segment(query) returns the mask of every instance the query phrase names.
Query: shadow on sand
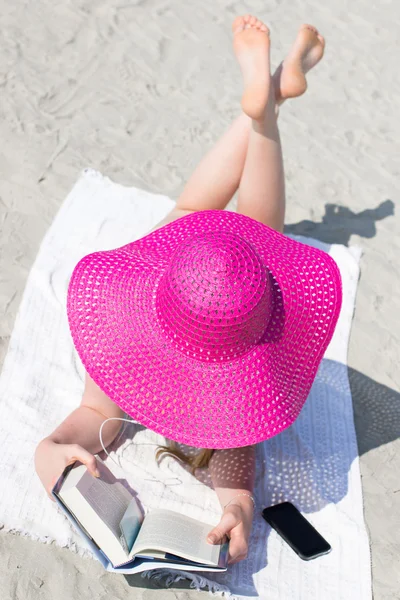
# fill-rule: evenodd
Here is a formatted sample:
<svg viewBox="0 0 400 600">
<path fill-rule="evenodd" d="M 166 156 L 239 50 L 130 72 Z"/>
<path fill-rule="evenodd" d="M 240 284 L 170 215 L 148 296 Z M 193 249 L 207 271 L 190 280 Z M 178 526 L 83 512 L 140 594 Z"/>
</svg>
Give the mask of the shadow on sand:
<svg viewBox="0 0 400 600">
<path fill-rule="evenodd" d="M 349 367 L 348 374 L 352 396 L 355 424 L 359 454 L 361 456 L 374 449 L 400 438 L 400 393 L 382 384 L 378 383 L 360 372 Z"/>
<path fill-rule="evenodd" d="M 298 235 L 314 238 L 329 244 L 341 244 L 348 246 L 351 235 L 355 234 L 368 239 L 376 236 L 376 222 L 394 214 L 394 205 L 393 201 L 388 199 L 380 204 L 376 209 L 367 209 L 358 213 L 353 212 L 349 208 L 335 204 L 325 204 L 325 213 L 320 222 L 316 222 L 308 220 L 304 220 L 294 224 L 289 224 L 285 226 L 285 233 L 289 234 Z"/>
</svg>

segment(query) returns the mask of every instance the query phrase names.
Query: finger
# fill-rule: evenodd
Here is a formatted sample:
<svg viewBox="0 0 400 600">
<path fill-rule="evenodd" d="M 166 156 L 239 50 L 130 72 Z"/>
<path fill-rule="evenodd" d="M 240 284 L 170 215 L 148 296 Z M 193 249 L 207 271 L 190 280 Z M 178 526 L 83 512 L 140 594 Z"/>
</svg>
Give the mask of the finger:
<svg viewBox="0 0 400 600">
<path fill-rule="evenodd" d="M 228 563 L 231 564 L 238 562 L 246 558 L 248 553 L 248 544 L 244 538 L 236 538 L 238 539 L 231 538 L 229 546 L 229 554 Z"/>
<path fill-rule="evenodd" d="M 231 512 L 227 513 L 224 513 L 218 525 L 212 529 L 209 533 L 207 537 L 207 541 L 212 544 L 221 544 L 225 536 L 240 522 L 240 518 L 235 515 Z"/>
<path fill-rule="evenodd" d="M 242 521 L 241 523 L 232 529 L 230 536 L 229 548 L 229 552 L 228 563 L 231 564 L 237 562 L 246 558 L 247 556 L 249 545 L 249 533 Z"/>
<path fill-rule="evenodd" d="M 228 560 L 228 564 L 231 565 L 235 564 L 247 558 L 247 553 L 243 555 L 239 555 L 234 558 L 231 558 L 231 556 Z"/>
<path fill-rule="evenodd" d="M 242 522 L 231 531 L 229 549 L 229 556 L 228 560 L 229 564 L 237 562 L 246 558 L 248 553 L 248 546 L 249 536 Z"/>
<path fill-rule="evenodd" d="M 95 456 L 77 444 L 72 444 L 67 454 L 67 465 L 71 464 L 77 460 L 86 466 L 88 470 L 92 475 L 96 477 L 100 477 L 100 471 L 98 470 L 97 463 Z"/>
</svg>

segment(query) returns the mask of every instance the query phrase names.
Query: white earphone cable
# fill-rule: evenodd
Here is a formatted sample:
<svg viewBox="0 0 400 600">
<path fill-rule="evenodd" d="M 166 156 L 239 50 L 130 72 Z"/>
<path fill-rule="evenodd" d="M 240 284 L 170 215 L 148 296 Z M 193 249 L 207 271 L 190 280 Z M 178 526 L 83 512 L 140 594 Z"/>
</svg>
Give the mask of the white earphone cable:
<svg viewBox="0 0 400 600">
<path fill-rule="evenodd" d="M 109 453 L 105 447 L 103 442 L 102 435 L 103 426 L 109 421 L 116 420 L 122 421 L 135 424 L 137 422 L 131 419 L 123 418 L 112 417 L 106 419 L 101 425 L 99 429 L 99 439 L 103 450 L 110 460 L 112 460 L 117 467 L 123 472 L 125 473 L 123 467 L 118 463 L 114 459 Z M 168 478 L 163 481 L 154 477 L 150 478 L 146 478 L 147 481 L 151 481 L 159 484 L 170 485 L 168 486 L 177 485 L 181 485 L 182 481 L 178 476 Z M 170 482 L 173 481 L 173 483 Z"/>
<path fill-rule="evenodd" d="M 129 423 L 133 423 L 135 422 L 130 419 L 124 418 L 110 417 L 112 418 L 107 418 L 101 425 L 99 431 L 99 437 L 101 445 L 103 450 L 110 460 L 111 460 L 121 469 L 122 469 L 121 465 L 117 463 L 109 453 L 105 447 L 103 442 L 102 435 L 103 426 L 109 421 L 115 420 L 124 421 Z"/>
</svg>

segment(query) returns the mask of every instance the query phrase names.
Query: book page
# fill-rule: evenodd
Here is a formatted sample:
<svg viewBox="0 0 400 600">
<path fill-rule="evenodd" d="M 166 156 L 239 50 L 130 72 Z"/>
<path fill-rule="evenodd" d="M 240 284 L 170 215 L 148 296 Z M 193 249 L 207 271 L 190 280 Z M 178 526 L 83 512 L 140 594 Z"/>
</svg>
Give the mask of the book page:
<svg viewBox="0 0 400 600">
<path fill-rule="evenodd" d="M 126 563 L 128 558 L 128 548 L 120 528 L 120 521 L 129 506 L 135 501 L 131 493 L 116 478 L 100 460 L 98 466 L 102 478 L 95 478 L 89 473 L 84 465 L 80 465 L 72 469 L 66 476 L 57 494 L 60 500 L 75 519 L 80 528 L 88 535 L 107 557 L 114 567 Z"/>
<path fill-rule="evenodd" d="M 143 521 L 143 516 L 136 501 L 133 497 L 125 513 L 121 520 L 119 527 L 123 537 L 124 542 L 123 544 L 126 549 L 127 553 L 129 553 L 136 539 L 142 523 Z"/>
<path fill-rule="evenodd" d="M 99 517 L 117 538 L 121 539 L 120 523 L 133 497 L 129 492 L 102 463 L 98 460 L 98 468 L 102 478 L 93 477 L 87 470 L 77 484 L 76 488 L 94 510 Z"/>
<path fill-rule="evenodd" d="M 221 546 L 208 544 L 206 540 L 207 535 L 213 526 L 172 511 L 159 509 L 147 514 L 131 552 L 131 555 L 142 554 L 152 555 L 151 550 L 167 552 L 195 562 L 211 565 L 217 565 Z"/>
</svg>

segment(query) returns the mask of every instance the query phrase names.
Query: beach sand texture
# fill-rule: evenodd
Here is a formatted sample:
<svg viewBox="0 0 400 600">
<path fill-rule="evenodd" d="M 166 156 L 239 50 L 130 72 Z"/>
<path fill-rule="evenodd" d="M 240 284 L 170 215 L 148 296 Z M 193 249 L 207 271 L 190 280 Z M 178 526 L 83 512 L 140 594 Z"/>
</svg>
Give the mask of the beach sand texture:
<svg viewBox="0 0 400 600">
<path fill-rule="evenodd" d="M 242 80 L 231 49 L 230 23 L 236 15 L 251 12 L 265 21 L 271 29 L 273 67 L 277 65 L 291 44 L 299 25 L 305 21 L 316 25 L 327 39 L 326 57 L 309 76 L 309 89 L 305 96 L 287 103 L 281 110 L 280 121 L 287 181 L 287 231 L 337 243 L 361 245 L 364 249 L 349 360 L 362 471 L 366 519 L 371 539 L 375 600 L 400 599 L 400 580 L 397 566 L 400 549 L 400 407 L 398 258 L 400 254 L 398 195 L 400 122 L 397 115 L 400 96 L 399 51 L 400 10 L 394 2 L 373 3 L 363 0 L 320 3 L 315 0 L 287 2 L 253 0 L 247 4 L 230 0 L 177 1 L 167 0 L 66 0 L 61 3 L 39 0 L 33 3 L 0 0 L 2 23 L 0 33 L 2 56 L 0 63 L 1 100 L 0 255 L 0 355 L 3 360 L 26 279 L 41 240 L 57 210 L 84 167 L 92 166 L 116 181 L 177 197 L 196 163 L 238 112 Z M 198 593 L 177 587 L 162 592 L 139 577 L 127 578 L 105 574 L 98 563 L 82 560 L 69 551 L 0 533 L 0 586 L 2 599 L 141 598 L 147 600 L 198 597 Z"/>
</svg>

